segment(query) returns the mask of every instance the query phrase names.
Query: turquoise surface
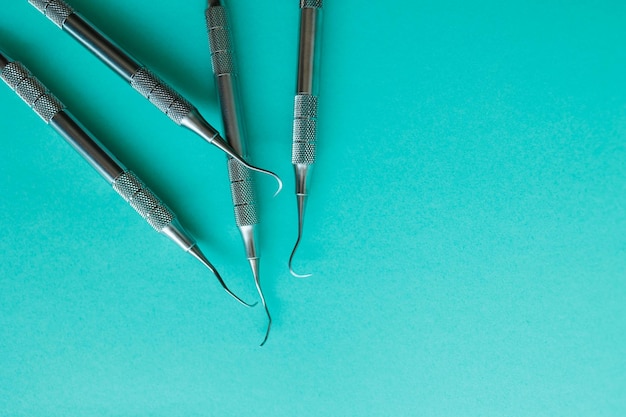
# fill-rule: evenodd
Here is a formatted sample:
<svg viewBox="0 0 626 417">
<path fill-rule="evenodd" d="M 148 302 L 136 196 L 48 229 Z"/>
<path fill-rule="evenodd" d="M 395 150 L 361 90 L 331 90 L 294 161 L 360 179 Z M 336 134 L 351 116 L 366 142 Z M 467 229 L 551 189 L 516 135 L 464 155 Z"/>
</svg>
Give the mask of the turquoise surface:
<svg viewBox="0 0 626 417">
<path fill-rule="evenodd" d="M 290 277 L 286 263 L 296 236 L 295 198 L 290 153 L 299 2 L 229 1 L 234 30 L 253 161 L 282 175 L 286 190 L 273 199 L 274 182 L 257 176 L 261 211 L 262 281 L 275 322 L 268 343 L 260 349 L 266 319 L 261 308 L 246 309 L 229 298 L 206 269 L 144 223 L 52 129 L 44 124 L 4 84 L 0 84 L 0 412 L 2 416 L 577 416 L 626 416 L 626 4 L 622 1 L 413 1 L 378 3 L 327 0 L 325 10 L 318 154 L 307 215 L 305 237 L 296 260 L 297 270 L 315 273 L 308 281 Z M 233 218 L 224 155 L 162 115 L 105 66 L 23 0 L 4 1 L 0 18 L 0 48 L 27 65 L 110 150 L 171 206 L 234 291 L 249 301 L 257 295 Z M 204 25 L 203 2 L 75 0 L 70 4 L 184 94 L 215 126 L 221 126 Z"/>
</svg>

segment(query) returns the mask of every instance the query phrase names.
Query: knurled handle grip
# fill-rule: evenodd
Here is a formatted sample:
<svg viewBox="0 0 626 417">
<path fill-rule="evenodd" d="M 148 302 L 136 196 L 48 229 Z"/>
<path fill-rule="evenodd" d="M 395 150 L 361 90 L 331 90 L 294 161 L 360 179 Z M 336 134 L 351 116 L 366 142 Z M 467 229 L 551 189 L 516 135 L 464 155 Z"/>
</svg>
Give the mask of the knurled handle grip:
<svg viewBox="0 0 626 417">
<path fill-rule="evenodd" d="M 322 8 L 323 4 L 323 0 L 300 0 L 300 8 Z"/>
<path fill-rule="evenodd" d="M 235 159 L 228 157 L 228 169 L 231 188 L 232 199 L 234 206 L 235 219 L 238 227 L 253 225 L 258 223 L 258 219 L 253 180 L 249 169 L 240 164 Z"/>
<path fill-rule="evenodd" d="M 30 4 L 36 8 L 47 17 L 55 23 L 58 27 L 62 27 L 64 22 L 74 11 L 71 7 L 61 0 L 28 0 Z"/>
<path fill-rule="evenodd" d="M 141 68 L 134 73 L 131 80 L 131 86 L 160 110 L 178 125 L 181 125 L 182 120 L 194 109 L 193 105 L 174 90 L 157 76 L 145 68 Z"/>
<path fill-rule="evenodd" d="M 112 186 L 114 190 L 128 202 L 135 211 L 139 214 L 158 232 L 160 232 L 175 220 L 175 215 L 135 174 L 130 171 L 125 171 L 113 180 Z"/>
<path fill-rule="evenodd" d="M 9 87 L 17 93 L 20 98 L 25 102 L 47 123 L 58 113 L 65 109 L 62 103 L 36 78 L 32 74 L 23 64 L 13 61 L 6 65 L 2 70 L 1 77 Z"/>
<path fill-rule="evenodd" d="M 299 94 L 295 96 L 294 109 L 293 135 L 292 154 L 292 164 L 303 164 L 310 165 L 315 162 L 316 152 L 317 126 L 317 113 L 318 101 L 317 96 L 305 94 Z"/>
<path fill-rule="evenodd" d="M 208 30 L 211 55 L 214 72 L 216 76 L 227 74 L 234 74 L 236 70 L 233 57 L 233 51 L 229 25 L 226 10 L 223 6 L 212 6 L 207 9 L 205 13 Z"/>
<path fill-rule="evenodd" d="M 158 77 L 147 69 L 142 67 L 132 74 L 130 82 L 131 86 L 177 124 L 180 125 L 183 119 L 193 110 L 193 106 L 184 98 Z M 62 0 L 30 0 L 28 1 L 58 26 L 62 28 L 64 23 L 69 16 L 76 12 Z"/>
</svg>

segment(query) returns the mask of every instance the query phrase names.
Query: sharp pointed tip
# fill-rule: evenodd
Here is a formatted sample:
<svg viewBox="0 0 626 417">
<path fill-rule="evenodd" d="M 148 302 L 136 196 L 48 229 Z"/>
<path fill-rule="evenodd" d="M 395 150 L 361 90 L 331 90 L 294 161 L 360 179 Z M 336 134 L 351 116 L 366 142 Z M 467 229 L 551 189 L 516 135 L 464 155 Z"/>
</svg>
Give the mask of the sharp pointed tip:
<svg viewBox="0 0 626 417">
<path fill-rule="evenodd" d="M 198 247 L 199 246 L 195 245 L 189 249 L 189 253 L 197 259 L 211 271 L 215 276 L 225 291 L 232 297 L 241 304 L 247 307 L 251 307 L 255 306 L 258 302 L 251 304 L 244 301 L 235 294 L 230 290 L 217 270 L 205 256 Z"/>
<path fill-rule="evenodd" d="M 249 258 L 250 265 L 252 270 L 255 283 L 257 290 L 266 314 L 268 319 L 268 323 L 265 335 L 263 340 L 260 345 L 261 347 L 267 342 L 271 328 L 272 320 L 260 283 L 259 266 L 259 258 Z"/>
<path fill-rule="evenodd" d="M 268 339 L 272 323 L 272 319 L 268 307 L 267 309 L 267 305 L 264 303 L 265 310 L 268 320 L 268 322 L 264 338 L 260 345 L 260 346 L 264 346 Z"/>
<path fill-rule="evenodd" d="M 227 151 L 230 156 L 249 169 L 272 177 L 278 182 L 278 188 L 274 195 L 274 197 L 279 194 L 283 187 L 283 183 L 279 176 L 275 173 L 271 171 L 252 165 L 239 155 L 233 152 Z"/>
<path fill-rule="evenodd" d="M 277 180 L 278 184 L 278 188 L 274 195 L 272 196 L 274 197 L 278 196 L 278 194 L 282 191 L 283 187 L 283 183 L 281 179 L 276 175 L 275 178 Z"/>
<path fill-rule="evenodd" d="M 260 344 L 259 346 L 261 347 L 264 346 L 267 341 L 268 340 L 271 327 L 271 316 L 270 318 L 268 314 L 269 319 L 268 322 L 268 326 L 267 326 L 265 335 L 263 340 Z"/>
<path fill-rule="evenodd" d="M 299 274 L 292 270 L 294 269 L 290 268 L 290 272 L 292 276 L 296 278 L 305 279 L 310 277 L 314 274 L 310 273 L 304 274 Z"/>
<path fill-rule="evenodd" d="M 289 270 L 292 276 L 296 277 L 297 278 L 307 278 L 313 275 L 314 274 L 308 273 L 310 274 L 299 274 L 294 271 L 292 266 L 293 260 L 301 239 L 301 233 L 299 233 L 298 236 L 297 240 L 291 253 L 288 263 Z"/>
</svg>

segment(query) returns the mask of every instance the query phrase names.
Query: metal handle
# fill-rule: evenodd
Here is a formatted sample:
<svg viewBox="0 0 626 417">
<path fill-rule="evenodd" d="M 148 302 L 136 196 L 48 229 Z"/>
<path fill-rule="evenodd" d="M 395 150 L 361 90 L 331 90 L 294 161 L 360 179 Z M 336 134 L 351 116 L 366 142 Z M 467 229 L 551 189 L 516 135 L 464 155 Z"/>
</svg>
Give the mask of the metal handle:
<svg viewBox="0 0 626 417">
<path fill-rule="evenodd" d="M 224 7 L 220 6 L 211 6 L 206 11 L 206 19 L 209 32 L 209 40 L 214 74 L 218 76 L 226 74 L 232 74 L 236 72 L 233 56 L 233 51 L 228 20 L 226 11 Z"/>
<path fill-rule="evenodd" d="M 2 69 L 1 76 L 5 83 L 20 96 L 25 103 L 27 103 L 47 124 L 58 113 L 66 109 L 63 105 L 55 96 L 51 94 L 43 84 L 33 76 L 27 68 L 20 63 L 14 61 L 9 63 Z"/>
<path fill-rule="evenodd" d="M 317 126 L 317 112 L 318 100 L 315 95 L 300 94 L 295 96 L 294 111 L 292 157 L 292 164 L 303 164 L 310 165 L 315 162 L 316 152 Z"/>
<path fill-rule="evenodd" d="M 183 119 L 193 110 L 193 106 L 158 77 L 144 67 L 86 21 L 62 0 L 30 0 L 28 1 L 59 27 L 68 31 L 89 49 L 97 55 L 126 80 L 130 82 L 131 86 L 146 98 L 176 123 L 180 125 Z"/>
<path fill-rule="evenodd" d="M 323 4 L 323 0 L 300 0 L 300 7 L 303 8 L 322 8 Z"/>
<path fill-rule="evenodd" d="M 228 169 L 231 188 L 232 199 L 234 206 L 235 219 L 238 227 L 254 225 L 258 223 L 258 218 L 255 197 L 253 180 L 250 174 L 250 170 L 240 164 L 232 158 L 228 158 Z"/>
<path fill-rule="evenodd" d="M 148 70 L 144 68 L 140 68 L 131 78 L 131 86 L 160 110 L 178 125 L 181 125 L 183 119 L 191 113 L 194 108 L 192 104 L 175 91 L 158 77 Z"/>
<path fill-rule="evenodd" d="M 135 174 L 130 171 L 125 171 L 115 179 L 112 184 L 114 190 L 128 202 L 134 210 L 144 218 L 156 231 L 161 232 L 175 221 L 175 215 Z"/>
<path fill-rule="evenodd" d="M 28 0 L 30 4 L 37 8 L 41 12 L 47 17 L 54 22 L 57 26 L 61 28 L 66 19 L 75 11 L 63 1 L 59 0 Z"/>
<path fill-rule="evenodd" d="M 218 88 L 220 103 L 227 141 L 241 156 L 245 156 L 245 135 L 236 80 L 236 70 L 231 32 L 226 8 L 220 4 L 210 4 L 205 13 L 208 31 L 213 70 Z M 238 227 L 254 225 L 258 223 L 258 218 L 253 181 L 249 170 L 236 162 L 233 158 L 228 158 L 228 169 L 236 223 Z"/>
</svg>

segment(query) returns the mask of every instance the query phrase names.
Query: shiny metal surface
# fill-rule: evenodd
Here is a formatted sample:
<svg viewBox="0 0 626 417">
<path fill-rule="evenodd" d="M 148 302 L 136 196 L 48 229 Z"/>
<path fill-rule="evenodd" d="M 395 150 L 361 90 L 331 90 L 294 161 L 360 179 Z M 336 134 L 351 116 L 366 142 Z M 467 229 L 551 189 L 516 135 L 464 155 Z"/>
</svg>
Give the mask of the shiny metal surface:
<svg viewBox="0 0 626 417">
<path fill-rule="evenodd" d="M 295 174 L 295 188 L 298 216 L 298 233 L 296 242 L 290 256 L 288 264 L 290 272 L 297 277 L 307 277 L 311 274 L 297 274 L 292 267 L 294 257 L 302 238 L 305 207 L 308 194 L 308 187 L 310 168 L 315 161 L 317 140 L 317 113 L 318 101 L 317 97 L 321 40 L 322 0 L 300 0 L 300 18 L 298 64 L 296 87 L 296 94 L 294 102 L 294 114 L 292 148 L 292 162 Z"/>
<path fill-rule="evenodd" d="M 213 272 L 216 277 L 224 290 L 241 304 L 247 307 L 252 307 L 256 305 L 256 302 L 251 304 L 247 303 L 240 298 L 229 289 L 223 280 L 221 276 L 217 270 L 208 260 L 200 250 L 198 246 L 194 244 L 187 252 L 192 255 Z"/>
<path fill-rule="evenodd" d="M 300 274 L 294 271 L 293 266 L 292 266 L 294 257 L 303 236 L 304 218 L 307 196 L 308 198 L 308 175 L 312 165 L 304 164 L 295 164 L 294 167 L 296 182 L 296 194 L 298 221 L 298 228 L 297 239 L 289 258 L 288 265 L 290 272 L 294 277 L 301 278 L 307 278 L 313 274 Z"/>
<path fill-rule="evenodd" d="M 29 0 L 29 3 L 36 7 L 40 11 L 56 24 L 57 26 L 61 27 L 66 19 L 70 15 L 74 12 L 72 8 L 68 5 L 62 1 L 52 0 Z"/>
<path fill-rule="evenodd" d="M 127 202 L 132 206 L 134 210 L 144 218 L 157 232 L 161 232 L 167 227 L 173 227 L 172 224 L 175 219 L 175 215 L 135 174 L 130 171 L 125 171 L 113 180 L 112 186 L 115 191 Z"/>
<path fill-rule="evenodd" d="M 123 172 L 123 168 L 118 160 L 107 150 L 68 112 L 60 101 L 36 78 L 21 63 L 9 60 L 5 55 L 0 53 L 1 59 L 8 63 L 2 68 L 1 77 L 43 120 L 51 126 L 95 169 L 110 183 Z"/>
<path fill-rule="evenodd" d="M 248 169 L 242 166 L 234 160 L 229 158 L 227 163 L 229 175 L 231 194 L 234 210 L 236 223 L 238 227 L 245 226 L 254 225 L 258 223 L 258 216 L 254 188 L 254 184 Z"/>
<path fill-rule="evenodd" d="M 223 1 L 217 0 L 209 0 L 205 13 L 214 78 L 217 88 L 226 141 L 242 157 L 247 157 L 246 142 L 246 131 L 240 97 L 236 62 L 228 13 Z M 268 325 L 261 347 L 267 340 L 271 326 L 271 317 L 261 285 L 260 278 L 260 258 L 257 249 L 257 229 L 258 217 L 253 180 L 249 170 L 238 163 L 233 159 L 229 158 L 227 163 L 234 211 L 236 223 L 243 240 L 246 255 L 252 271 L 256 288 L 268 319 Z"/>
<path fill-rule="evenodd" d="M 32 4 L 53 21 L 63 19 L 60 26 L 122 77 L 153 104 L 179 125 L 182 125 L 197 133 L 210 143 L 216 146 L 225 153 L 250 169 L 274 177 L 278 183 L 278 193 L 282 188 L 282 182 L 278 176 L 272 172 L 251 165 L 225 141 L 218 137 L 217 131 L 204 120 L 192 105 L 172 88 L 156 77 L 145 67 L 112 41 L 101 31 L 75 12 L 63 0 L 28 0 Z M 51 12 L 52 8 L 65 10 L 60 18 L 57 13 Z"/>
<path fill-rule="evenodd" d="M 315 162 L 316 152 L 317 128 L 317 113 L 318 101 L 317 97 L 305 94 L 299 94 L 295 96 L 294 105 L 293 139 L 292 144 L 292 164 L 303 164 L 310 165 Z"/>
<path fill-rule="evenodd" d="M 1 77 L 45 122 L 50 124 L 98 173 L 107 180 L 121 197 L 157 231 L 168 237 L 184 250 L 198 259 L 213 272 L 220 283 L 227 292 L 240 303 L 250 306 L 230 291 L 219 274 L 197 247 L 193 238 L 180 226 L 173 212 L 134 174 L 128 170 L 66 110 L 62 103 L 54 97 L 41 82 L 34 77 L 22 63 L 13 61 L 0 51 Z"/>
<path fill-rule="evenodd" d="M 123 165 L 92 135 L 66 110 L 55 115 L 50 121 L 50 125 L 105 179 L 110 185 L 124 170 Z"/>
<path fill-rule="evenodd" d="M 17 93 L 17 94 L 44 122 L 49 123 L 51 118 L 58 113 L 65 109 L 61 102 L 55 97 L 19 62 L 10 62 L 2 68 L 1 76 L 4 82 L 13 90 Z"/>
<path fill-rule="evenodd" d="M 132 76 L 130 83 L 133 88 L 165 114 L 179 126 L 182 121 L 194 108 L 188 101 L 170 87 L 158 77 L 148 70 L 144 68 L 139 68 Z"/>
<path fill-rule="evenodd" d="M 298 62 L 297 85 L 296 93 L 313 95 L 317 94 L 318 84 L 317 79 L 319 71 L 319 61 L 321 42 L 322 9 L 318 8 L 302 7 L 300 15 L 299 50 L 298 55 Z"/>
<path fill-rule="evenodd" d="M 141 64 L 117 45 L 85 19 L 79 13 L 72 13 L 65 21 L 62 28 L 89 50 L 119 75 L 129 83 L 133 75 L 141 68 Z"/>
</svg>

